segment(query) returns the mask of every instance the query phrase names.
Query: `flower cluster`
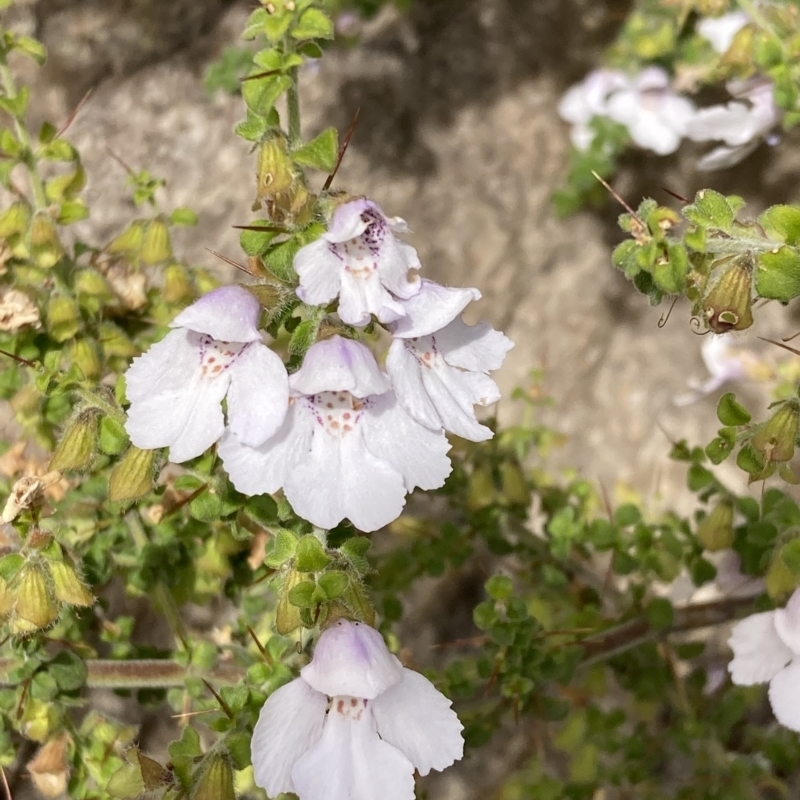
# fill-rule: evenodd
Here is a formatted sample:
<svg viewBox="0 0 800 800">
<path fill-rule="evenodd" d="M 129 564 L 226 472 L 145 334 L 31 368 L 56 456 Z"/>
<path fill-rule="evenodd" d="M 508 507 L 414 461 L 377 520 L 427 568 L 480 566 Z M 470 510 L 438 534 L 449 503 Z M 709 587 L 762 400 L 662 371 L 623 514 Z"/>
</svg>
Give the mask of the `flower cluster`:
<svg viewBox="0 0 800 800">
<path fill-rule="evenodd" d="M 297 296 L 307 304 L 326 306 L 337 298 L 340 321 L 358 329 L 376 319 L 392 336 L 384 372 L 365 343 L 336 334 L 311 345 L 300 368 L 289 377 L 281 359 L 266 346 L 258 326 L 262 306 L 244 287 L 230 286 L 214 290 L 179 314 L 171 325 L 174 330 L 134 362 L 126 374 L 129 408 L 127 430 L 135 446 L 145 449 L 169 447 L 172 462 L 189 461 L 219 441 L 218 452 L 235 488 L 248 496 L 283 491 L 297 514 L 322 528 L 331 528 L 347 517 L 361 531 L 374 531 L 397 518 L 409 491 L 441 487 L 451 469 L 445 430 L 475 441 L 490 439 L 492 432 L 476 420 L 474 405 L 489 406 L 500 398 L 498 387 L 487 374 L 500 366 L 513 343 L 486 323 L 468 327 L 459 317 L 469 302 L 481 296 L 476 289 L 447 288 L 409 273 L 420 266 L 416 251 L 393 234 L 406 230 L 403 220 L 386 217 L 377 205 L 366 199 L 341 203 L 322 237 L 298 250 L 294 263 L 299 280 Z"/>
<path fill-rule="evenodd" d="M 734 99 L 728 103 L 697 109 L 689 99 L 676 92 L 666 71 L 651 65 L 633 77 L 618 70 L 598 69 L 567 91 L 559 105 L 559 115 L 571 125 L 571 141 L 578 150 L 585 151 L 591 146 L 595 136 L 591 121 L 602 116 L 626 127 L 633 144 L 661 155 L 675 153 L 684 137 L 699 142 L 722 142 L 699 160 L 698 170 L 713 170 L 731 166 L 742 160 L 763 141 L 772 142 L 772 133 L 781 120 L 781 113 L 774 100 L 772 81 L 759 77 L 728 83 L 727 88 Z M 732 46 L 737 35 L 750 21 L 745 12 L 735 11 L 718 17 L 700 19 L 696 31 L 718 54 L 725 54 Z"/>
<path fill-rule="evenodd" d="M 770 703 L 777 719 L 782 725 L 800 732 L 800 648 L 800 590 L 795 590 L 785 608 L 754 614 L 734 625 L 729 641 L 734 657 L 728 668 L 734 684 L 748 686 L 768 682 Z"/>
<path fill-rule="evenodd" d="M 274 692 L 263 706 L 250 745 L 256 783 L 271 797 L 294 791 L 301 800 L 324 800 L 331 798 L 414 800 L 414 770 L 423 775 L 447 768 L 463 756 L 463 728 L 449 702 L 423 675 L 403 667 L 399 660 L 389 652 L 380 634 L 366 624 L 339 619 L 320 634 L 312 661 L 301 670 L 301 676 Z"/>
</svg>

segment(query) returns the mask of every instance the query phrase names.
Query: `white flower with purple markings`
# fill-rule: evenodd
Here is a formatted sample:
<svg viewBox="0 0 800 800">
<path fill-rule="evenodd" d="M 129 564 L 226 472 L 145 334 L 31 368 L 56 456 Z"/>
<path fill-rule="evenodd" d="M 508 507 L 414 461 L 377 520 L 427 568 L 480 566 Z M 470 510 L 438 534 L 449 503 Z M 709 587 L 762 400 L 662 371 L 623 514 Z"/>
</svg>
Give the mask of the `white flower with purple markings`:
<svg viewBox="0 0 800 800">
<path fill-rule="evenodd" d="M 255 781 L 271 798 L 290 791 L 304 800 L 413 800 L 415 793 L 414 770 L 425 776 L 432 770 L 442 771 L 463 757 L 463 728 L 448 699 L 420 674 L 405 668 L 388 650 L 380 634 L 366 624 L 340 619 L 320 634 L 311 663 L 301 669 L 301 676 L 275 691 L 263 706 L 250 744 Z"/>
<path fill-rule="evenodd" d="M 390 327 L 395 338 L 389 350 L 386 363 L 387 370 L 400 403 L 415 420 L 434 430 L 443 428 L 471 441 L 482 441 L 492 437 L 492 430 L 476 421 L 474 405 L 488 406 L 500 400 L 499 388 L 487 373 L 500 367 L 513 342 L 486 323 L 468 327 L 458 316 L 470 301 L 481 297 L 479 290 L 447 288 L 423 279 L 421 291 L 415 297 L 403 302 L 406 315 Z"/>
<path fill-rule="evenodd" d="M 697 25 L 697 32 L 710 43 L 713 49 L 720 54 L 725 54 L 730 48 L 737 34 L 750 22 L 750 17 L 743 11 L 739 10 L 726 13 L 717 17 L 709 17 L 701 19 Z"/>
<path fill-rule="evenodd" d="M 224 434 L 218 451 L 234 486 L 245 495 L 270 494 L 281 488 L 297 514 L 321 528 L 332 528 L 347 517 L 361 531 L 373 531 L 395 520 L 403 509 L 406 494 L 415 488 L 430 489 L 441 487 L 452 468 L 447 454 L 450 446 L 440 428 L 432 431 L 412 418 L 398 401 L 386 375 L 381 371 L 368 347 L 357 342 L 336 336 L 311 346 L 300 369 L 291 376 L 292 401 L 284 423 L 274 436 L 259 446 L 250 446 L 232 428 Z"/>
<path fill-rule="evenodd" d="M 294 259 L 294 268 L 299 278 L 298 297 L 309 305 L 325 305 L 339 297 L 338 314 L 344 322 L 357 326 L 366 326 L 373 314 L 382 324 L 394 321 L 405 314 L 399 301 L 414 296 L 421 288 L 417 275 L 409 277 L 409 271 L 421 268 L 415 248 L 395 238 L 394 234 L 408 231 L 405 222 L 399 218 L 387 218 L 376 204 L 366 198 L 343 203 L 335 211 L 327 231 L 318 239 L 300 249 Z"/>
<path fill-rule="evenodd" d="M 800 590 L 796 590 L 784 608 L 752 615 L 739 622 L 734 626 L 728 643 L 734 654 L 734 659 L 727 665 L 734 684 L 748 686 L 768 682 L 770 704 L 779 723 L 795 731 L 800 731 Z"/>
<path fill-rule="evenodd" d="M 262 306 L 251 293 L 239 286 L 226 286 L 210 292 L 180 313 L 170 325 L 174 329 L 134 361 L 126 373 L 126 391 L 130 404 L 126 429 L 134 445 L 144 449 L 170 447 L 170 460 L 179 463 L 198 456 L 220 439 L 225 429 L 225 418 L 221 404 L 226 399 L 228 428 L 241 441 L 252 446 L 262 444 L 280 428 L 288 409 L 288 375 L 281 359 L 264 344 L 258 326 Z"/>
</svg>

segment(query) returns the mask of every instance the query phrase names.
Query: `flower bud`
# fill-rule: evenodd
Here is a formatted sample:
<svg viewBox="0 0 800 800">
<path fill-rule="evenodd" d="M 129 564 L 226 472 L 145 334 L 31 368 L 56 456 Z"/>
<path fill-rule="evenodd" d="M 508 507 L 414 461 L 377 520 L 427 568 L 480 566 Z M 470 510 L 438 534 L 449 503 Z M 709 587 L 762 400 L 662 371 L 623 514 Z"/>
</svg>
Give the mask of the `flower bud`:
<svg viewBox="0 0 800 800">
<path fill-rule="evenodd" d="M 71 561 L 65 555 L 64 560 L 56 561 L 50 561 L 48 565 L 56 599 L 65 604 L 83 607 L 88 607 L 94 605 L 94 598 L 87 586 L 83 583 Z"/>
<path fill-rule="evenodd" d="M 0 576 L 0 619 L 7 617 L 13 608 L 14 602 L 14 596 L 5 579 Z"/>
<path fill-rule="evenodd" d="M 236 800 L 234 788 L 234 777 L 232 768 L 228 757 L 217 749 L 207 755 L 202 766 L 202 773 L 193 788 L 191 796 L 192 800 Z"/>
<path fill-rule="evenodd" d="M 0 239 L 8 240 L 12 237 L 26 232 L 30 223 L 31 215 L 29 206 L 25 202 L 19 201 L 10 205 L 0 216 Z"/>
<path fill-rule="evenodd" d="M 793 456 L 800 423 L 800 402 L 796 400 L 790 400 L 783 403 L 768 421 L 762 425 L 750 441 L 751 447 L 763 456 L 765 463 L 790 461 Z"/>
<path fill-rule="evenodd" d="M 87 409 L 78 413 L 69 423 L 51 459 L 49 469 L 62 471 L 69 470 L 81 470 L 87 468 L 92 462 L 95 452 L 98 421 L 98 413 L 96 409 Z"/>
<path fill-rule="evenodd" d="M 471 511 L 477 511 L 491 504 L 495 499 L 495 490 L 494 481 L 489 467 L 481 466 L 477 466 L 473 470 L 470 476 L 468 486 L 467 508 Z"/>
<path fill-rule="evenodd" d="M 140 257 L 145 264 L 153 266 L 164 262 L 171 258 L 172 254 L 169 231 L 166 224 L 160 219 L 156 218 L 150 221 L 146 228 L 140 252 Z"/>
<path fill-rule="evenodd" d="M 65 296 L 55 296 L 50 299 L 47 308 L 48 331 L 53 339 L 58 342 L 63 342 L 74 337 L 83 325 L 79 307 L 72 298 Z"/>
<path fill-rule="evenodd" d="M 524 472 L 518 463 L 514 462 L 504 462 L 500 467 L 502 494 L 507 503 L 526 505 L 530 502 L 530 491 L 526 483 Z"/>
<path fill-rule="evenodd" d="M 276 610 L 276 628 L 279 634 L 286 635 L 302 625 L 299 608 L 295 606 L 289 601 L 288 596 L 292 589 L 304 580 L 303 574 L 295 570 L 289 570 L 285 575 L 280 590 Z"/>
<path fill-rule="evenodd" d="M 137 254 L 140 249 L 144 240 L 145 224 L 144 220 L 135 220 L 131 225 L 110 243 L 105 252 L 112 253 Z"/>
<path fill-rule="evenodd" d="M 104 300 L 110 300 L 113 296 L 111 289 L 105 277 L 94 269 L 87 268 L 79 271 L 75 277 L 74 287 L 77 295 L 86 295 Z"/>
<path fill-rule="evenodd" d="M 257 199 L 261 200 L 273 197 L 289 189 L 295 179 L 291 161 L 287 154 L 285 140 L 281 137 L 276 137 L 261 144 L 259 152 L 257 168 Z"/>
<path fill-rule="evenodd" d="M 706 517 L 698 523 L 697 534 L 699 540 L 706 550 L 714 552 L 732 547 L 733 538 L 733 522 L 734 510 L 732 501 L 728 498 L 720 501 Z"/>
<path fill-rule="evenodd" d="M 162 296 L 166 302 L 171 303 L 179 302 L 190 297 L 194 291 L 186 268 L 182 264 L 174 263 L 168 265 L 164 271 L 164 284 L 162 292 Z"/>
<path fill-rule="evenodd" d="M 152 490 L 154 478 L 154 470 L 156 451 L 152 450 L 144 450 L 131 446 L 121 460 L 112 470 L 109 481 L 109 499 L 113 502 L 123 502 L 136 500 L 147 494 Z"/>
<path fill-rule="evenodd" d="M 51 217 L 45 213 L 40 213 L 35 215 L 32 221 L 30 231 L 31 255 L 36 264 L 43 268 L 49 268 L 55 265 L 64 254 L 64 249 L 58 237 L 55 225 Z"/>
<path fill-rule="evenodd" d="M 774 557 L 765 577 L 765 585 L 768 595 L 774 600 L 779 599 L 794 591 L 797 587 L 797 578 L 780 557 Z"/>
<path fill-rule="evenodd" d="M 73 362 L 81 369 L 85 377 L 93 379 L 99 377 L 102 372 L 102 361 L 98 346 L 93 340 L 85 338 L 80 338 L 72 341 L 69 348 L 69 358 Z"/>
<path fill-rule="evenodd" d="M 14 611 L 9 623 L 9 628 L 13 634 L 26 634 L 47 627 L 58 618 L 59 610 L 56 600 L 48 583 L 44 567 L 35 561 L 28 561 L 16 576 L 12 587 L 15 597 Z"/>
<path fill-rule="evenodd" d="M 106 357 L 115 357 L 130 358 L 137 354 L 137 349 L 123 330 L 112 322 L 102 322 L 98 327 L 98 340 Z"/>
<path fill-rule="evenodd" d="M 724 333 L 731 330 L 745 330 L 753 324 L 751 307 L 752 299 L 752 268 L 744 262 L 740 260 L 726 262 L 715 267 L 710 274 L 701 303 L 702 314 L 708 328 L 717 333 Z"/>
<path fill-rule="evenodd" d="M 36 788 L 45 798 L 56 798 L 65 793 L 69 776 L 69 767 L 67 755 L 70 739 L 67 734 L 61 734 L 48 740 L 39 750 L 34 758 L 28 763 L 27 769 Z"/>
</svg>

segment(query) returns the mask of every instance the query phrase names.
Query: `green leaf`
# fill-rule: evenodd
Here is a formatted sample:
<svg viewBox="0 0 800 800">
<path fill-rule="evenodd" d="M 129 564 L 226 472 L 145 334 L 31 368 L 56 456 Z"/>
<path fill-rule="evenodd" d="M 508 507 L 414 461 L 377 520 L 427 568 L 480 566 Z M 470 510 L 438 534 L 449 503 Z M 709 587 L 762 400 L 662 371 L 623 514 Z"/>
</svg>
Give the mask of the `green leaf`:
<svg viewBox="0 0 800 800">
<path fill-rule="evenodd" d="M 260 256 L 265 253 L 269 245 L 278 234 L 273 231 L 265 231 L 243 230 L 240 235 L 240 245 L 244 251 L 249 256 Z M 262 226 L 266 227 L 266 223 L 262 220 L 257 220 L 250 224 L 254 227 Z"/>
<path fill-rule="evenodd" d="M 169 218 L 172 224 L 179 226 L 193 226 L 197 225 L 198 217 L 196 213 L 190 208 L 181 207 L 176 209 L 171 213 Z"/>
<path fill-rule="evenodd" d="M 294 556 L 297 548 L 298 539 L 294 533 L 287 529 L 279 529 L 273 535 L 270 548 L 265 555 L 264 562 L 267 566 L 277 569 Z"/>
<path fill-rule="evenodd" d="M 325 549 L 320 540 L 310 533 L 298 539 L 295 557 L 295 568 L 301 572 L 316 572 L 321 570 L 330 564 L 332 559 L 325 551 Z"/>
<path fill-rule="evenodd" d="M 212 522 L 232 514 L 239 509 L 240 504 L 224 498 L 210 486 L 188 504 L 190 514 L 200 522 Z"/>
<path fill-rule="evenodd" d="M 329 127 L 313 139 L 293 151 L 292 158 L 298 165 L 322 171 L 328 173 L 332 171 L 335 166 L 338 156 L 338 134 L 335 128 Z"/>
<path fill-rule="evenodd" d="M 333 23 L 329 17 L 321 10 L 312 7 L 305 10 L 300 17 L 297 23 L 292 26 L 291 33 L 292 37 L 299 40 L 306 39 L 334 39 L 334 28 Z"/>
<path fill-rule="evenodd" d="M 291 356 L 302 357 L 316 341 L 320 323 L 320 319 L 316 318 L 302 321 L 295 329 L 292 333 L 288 346 L 288 351 Z"/>
<path fill-rule="evenodd" d="M 291 24 L 293 13 L 279 12 L 280 13 L 268 14 L 263 24 L 263 31 L 268 40 L 275 45 L 281 40 L 288 30 Z"/>
<path fill-rule="evenodd" d="M 21 555 L 17 553 L 11 553 L 0 558 L 0 578 L 8 581 L 18 572 L 25 562 L 25 558 Z"/>
<path fill-rule="evenodd" d="M 723 425 L 735 427 L 741 426 L 747 423 L 751 420 L 751 415 L 742 405 L 737 402 L 734 393 L 728 392 L 723 395 L 718 402 L 717 411 L 718 418 Z"/>
<path fill-rule="evenodd" d="M 787 205 L 777 205 L 769 208 L 758 217 L 758 221 L 769 238 L 791 245 L 800 245 L 800 207 Z"/>
<path fill-rule="evenodd" d="M 494 575 L 485 584 L 487 594 L 494 600 L 499 601 L 503 601 L 509 598 L 513 592 L 513 583 L 509 577 L 502 575 Z"/>
<path fill-rule="evenodd" d="M 318 584 L 325 594 L 327 600 L 332 600 L 341 596 L 347 588 L 350 581 L 349 577 L 345 572 L 337 570 L 333 570 L 322 573 L 318 579 Z"/>
<path fill-rule="evenodd" d="M 689 267 L 688 257 L 683 246 L 679 245 L 669 245 L 667 260 L 659 260 L 653 267 L 652 274 L 655 282 L 662 291 L 669 294 L 680 294 L 685 288 L 686 277 Z"/>
<path fill-rule="evenodd" d="M 733 449 L 733 444 L 718 436 L 705 447 L 705 452 L 712 464 L 717 465 L 721 463 L 730 455 Z"/>
<path fill-rule="evenodd" d="M 655 629 L 664 629 L 668 628 L 672 625 L 674 617 L 674 611 L 671 603 L 665 598 L 653 598 L 644 609 L 646 617 L 650 626 Z"/>
<path fill-rule="evenodd" d="M 277 278 L 285 283 L 293 285 L 297 284 L 297 277 L 293 267 L 294 257 L 301 246 L 300 242 L 295 238 L 280 243 L 263 255 L 264 264 L 269 271 Z"/>
<path fill-rule="evenodd" d="M 780 551 L 780 558 L 795 577 L 800 577 L 800 539 L 793 539 L 783 545 Z"/>
<path fill-rule="evenodd" d="M 86 219 L 89 215 L 89 210 L 82 200 L 65 200 L 60 206 L 57 218 L 57 222 L 62 225 L 69 225 Z"/>
<path fill-rule="evenodd" d="M 346 556 L 360 574 L 368 572 L 370 568 L 366 558 L 366 554 L 370 548 L 372 543 L 367 537 L 360 536 L 350 538 L 344 541 L 339 548 L 340 552 Z"/>
<path fill-rule="evenodd" d="M 704 488 L 713 483 L 714 477 L 710 471 L 697 464 L 692 464 L 689 469 L 687 475 L 687 485 L 690 490 L 696 492 Z"/>
<path fill-rule="evenodd" d="M 745 445 L 740 450 L 737 456 L 736 462 L 738 467 L 749 474 L 757 474 L 763 471 L 765 467 L 765 461 L 759 452 L 749 445 Z"/>
<path fill-rule="evenodd" d="M 225 737 L 224 744 L 230 754 L 235 770 L 241 770 L 247 768 L 251 763 L 251 749 L 250 742 L 252 737 L 249 733 L 242 731 L 236 731 Z"/>
<path fill-rule="evenodd" d="M 266 9 L 262 7 L 257 9 L 252 12 L 246 23 L 244 31 L 240 37 L 245 40 L 252 40 L 265 33 L 265 22 L 268 15 Z"/>
<path fill-rule="evenodd" d="M 47 670 L 57 684 L 60 691 L 67 692 L 76 691 L 84 685 L 87 675 L 87 669 L 83 660 L 69 650 L 61 650 L 47 666 Z"/>
<path fill-rule="evenodd" d="M 238 123 L 234 129 L 235 134 L 248 141 L 258 142 L 262 139 L 268 127 L 268 121 L 266 117 L 254 113 L 248 109 L 246 119 Z"/>
<path fill-rule="evenodd" d="M 47 55 L 45 46 L 37 40 L 26 36 L 19 36 L 15 42 L 14 47 L 17 51 L 21 52 L 37 61 L 40 66 L 46 62 Z"/>
<path fill-rule="evenodd" d="M 272 108 L 277 100 L 291 85 L 291 79 L 285 75 L 271 75 L 262 77 L 244 80 L 242 84 L 242 96 L 248 108 L 256 115 L 266 116 Z M 257 71 L 251 74 L 258 74 Z"/>
<path fill-rule="evenodd" d="M 316 584 L 312 581 L 303 581 L 292 587 L 288 594 L 288 599 L 291 604 L 300 608 L 311 608 L 315 602 L 313 598 L 316 588 Z"/>
<path fill-rule="evenodd" d="M 101 451 L 109 455 L 117 455 L 123 452 L 127 447 L 129 443 L 129 437 L 123 425 L 118 421 L 107 416 L 102 418 L 99 427 L 98 443 Z"/>
<path fill-rule="evenodd" d="M 701 227 L 718 229 L 724 231 L 730 231 L 735 218 L 735 212 L 724 195 L 709 189 L 703 189 L 697 193 L 694 203 L 684 206 L 682 212 L 686 218 Z"/>
<path fill-rule="evenodd" d="M 637 506 L 633 504 L 625 504 L 618 507 L 614 513 L 614 521 L 617 526 L 622 527 L 627 527 L 637 524 L 641 519 L 641 512 Z"/>
<path fill-rule="evenodd" d="M 756 260 L 755 283 L 756 292 L 763 298 L 773 299 L 786 303 L 800 295 L 800 252 L 793 247 L 786 245 L 776 248 L 769 252 L 759 254 Z"/>
</svg>

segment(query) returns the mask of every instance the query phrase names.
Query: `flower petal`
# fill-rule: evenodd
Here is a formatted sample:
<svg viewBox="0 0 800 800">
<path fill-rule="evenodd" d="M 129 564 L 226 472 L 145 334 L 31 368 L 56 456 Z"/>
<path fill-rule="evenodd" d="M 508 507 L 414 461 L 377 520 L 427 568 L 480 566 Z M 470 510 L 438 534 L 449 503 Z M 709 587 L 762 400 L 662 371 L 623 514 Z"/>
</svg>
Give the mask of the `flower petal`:
<svg viewBox="0 0 800 800">
<path fill-rule="evenodd" d="M 763 612 L 747 617 L 734 625 L 728 643 L 734 654 L 734 659 L 727 665 L 733 681 L 737 685 L 753 685 L 771 680 L 792 659 L 792 651 L 783 643 L 775 627 L 775 612 Z"/>
<path fill-rule="evenodd" d="M 361 235 L 372 221 L 369 215 L 364 215 L 364 211 L 372 211 L 384 217 L 383 213 L 377 205 L 371 201 L 362 198 L 342 204 L 336 209 L 331 219 L 328 229 L 322 238 L 332 243 L 343 243 Z"/>
<path fill-rule="evenodd" d="M 372 709 L 381 738 L 401 751 L 412 763 L 423 777 L 433 769 L 441 771 L 463 757 L 464 740 L 462 735 L 463 727 L 456 714 L 451 708 L 452 702 L 434 687 L 432 683 L 420 673 L 404 668 L 402 681 L 393 686 L 373 701 Z"/>
<path fill-rule="evenodd" d="M 726 145 L 722 145 L 714 148 L 699 159 L 696 165 L 698 171 L 714 171 L 727 168 L 735 165 L 741 162 L 761 144 L 761 140 L 755 140 L 746 144 L 735 147 L 730 147 Z"/>
<path fill-rule="evenodd" d="M 422 379 L 422 368 L 415 357 L 402 339 L 395 339 L 390 346 L 386 360 L 386 368 L 399 402 L 413 418 L 432 430 L 439 430 L 443 426 L 440 417 L 427 392 Z"/>
<path fill-rule="evenodd" d="M 403 309 L 382 284 L 380 273 L 376 271 L 369 274 L 346 271 L 341 274 L 338 313 L 341 319 L 348 324 L 361 327 L 369 323 L 372 313 L 383 323 L 393 322 L 403 315 Z"/>
<path fill-rule="evenodd" d="M 425 490 L 437 488 L 443 485 L 452 468 L 447 453 L 451 447 L 441 430 L 434 431 L 415 421 L 401 406 L 393 392 L 373 399 L 373 406 L 364 420 L 364 440 L 370 453 L 389 464 L 402 475 L 407 490 L 411 491 L 417 486 Z"/>
<path fill-rule="evenodd" d="M 360 429 L 354 430 L 338 439 L 323 427 L 317 426 L 314 431 L 310 453 L 289 469 L 284 487 L 286 496 L 296 513 L 319 527 L 333 528 L 346 517 L 358 528 L 366 533 L 377 530 L 391 522 L 399 516 L 404 505 L 406 492 L 401 474 L 386 461 L 376 457 L 364 447 Z"/>
<path fill-rule="evenodd" d="M 142 355 L 134 359 L 131 365 L 125 374 L 126 386 L 126 395 L 131 402 L 148 398 L 165 391 L 179 390 L 191 381 L 199 370 L 201 358 L 200 337 L 187 330 L 182 329 L 171 331 L 160 341 L 154 344 Z"/>
<path fill-rule="evenodd" d="M 304 680 L 298 678 L 274 691 L 262 708 L 251 739 L 251 755 L 256 785 L 264 789 L 270 798 L 282 793 L 296 791 L 290 774 L 297 761 L 317 743 L 322 735 L 326 715 L 327 697 L 311 688 Z"/>
<path fill-rule="evenodd" d="M 311 346 L 305 356 L 302 366 L 290 377 L 290 385 L 294 391 L 307 395 L 313 395 L 328 391 L 347 391 L 359 398 L 364 398 L 370 395 L 383 393 L 389 390 L 390 384 L 386 377 L 380 370 L 371 351 L 363 344 L 337 335 L 325 340 L 320 341 Z"/>
<path fill-rule="evenodd" d="M 444 364 L 433 370 L 422 369 L 422 380 L 426 391 L 437 411 L 442 424 L 446 430 L 471 441 L 484 441 L 492 438 L 493 432 L 489 428 L 478 423 L 473 407 L 476 402 L 485 405 L 498 401 L 500 394 L 494 381 L 481 373 L 463 372 Z"/>
<path fill-rule="evenodd" d="M 283 486 L 288 469 L 310 450 L 313 422 L 309 415 L 291 404 L 283 424 L 276 434 L 258 447 L 251 447 L 242 443 L 230 429 L 226 430 L 218 446 L 218 453 L 233 484 L 238 491 L 249 496 L 274 493 Z"/>
<path fill-rule="evenodd" d="M 776 718 L 779 723 L 792 730 L 800 732 L 800 662 L 794 661 L 783 669 L 771 680 L 768 693 L 770 703 Z"/>
<path fill-rule="evenodd" d="M 261 313 L 261 306 L 257 299 L 248 291 L 240 286 L 233 285 L 218 288 L 208 293 L 182 311 L 169 326 L 174 328 L 179 327 L 206 334 L 221 342 L 248 342 L 261 340 L 262 336 L 257 327 Z"/>
<path fill-rule="evenodd" d="M 783 643 L 796 655 L 800 655 L 800 590 L 796 590 L 792 595 L 784 608 L 775 610 L 775 628 Z"/>
<path fill-rule="evenodd" d="M 362 701 L 358 703 L 359 716 L 340 714 L 332 707 L 326 721 L 320 741 L 298 761 L 292 773 L 292 777 L 299 800 L 414 800 L 413 766 L 398 750 L 381 740 L 375 729 L 375 722 L 368 708 L 363 708 Z M 337 702 L 346 703 L 351 698 L 341 698 Z"/>
<path fill-rule="evenodd" d="M 296 291 L 299 298 L 304 302 L 311 305 L 324 305 L 336 298 L 340 289 L 342 269 L 342 262 L 324 238 L 321 238 L 301 248 L 294 257 L 294 268 L 299 278 L 300 284 Z"/>
<path fill-rule="evenodd" d="M 697 32 L 710 43 L 712 47 L 717 53 L 724 54 L 729 50 L 737 33 L 750 21 L 748 15 L 742 11 L 733 11 L 717 17 L 709 17 L 700 20 L 697 25 Z"/>
<path fill-rule="evenodd" d="M 396 296 L 403 299 L 409 299 L 420 292 L 421 284 L 420 278 L 416 275 L 410 278 L 407 273 L 411 270 L 420 270 L 421 264 L 416 249 L 407 243 L 399 241 L 391 237 L 387 237 L 382 248 L 378 264 L 378 270 L 382 284 Z"/>
<path fill-rule="evenodd" d="M 301 670 L 301 676 L 313 688 L 331 697 L 342 695 L 370 700 L 376 697 L 403 679 L 403 669 L 398 659 L 390 653 L 380 633 L 369 625 L 340 619 L 323 631 L 315 647 L 312 661 Z"/>
<path fill-rule="evenodd" d="M 456 319 L 436 334 L 435 339 L 439 351 L 450 365 L 471 371 L 486 372 L 500 368 L 508 351 L 514 347 L 514 343 L 502 333 L 493 329 L 489 323 L 483 322 L 473 326 L 468 326 L 460 319 Z"/>
<path fill-rule="evenodd" d="M 242 443 L 255 447 L 260 445 L 277 432 L 286 417 L 289 395 L 288 375 L 281 358 L 260 342 L 254 342 L 246 347 L 232 364 L 229 370 L 231 381 L 227 396 L 228 422 L 230 429 Z"/>
<path fill-rule="evenodd" d="M 471 301 L 480 299 L 481 293 L 475 288 L 457 288 L 445 287 L 424 278 L 420 284 L 420 290 L 416 295 L 402 302 L 402 307 L 406 315 L 391 325 L 393 336 L 400 338 L 414 338 L 430 334 L 441 330 L 455 319 Z"/>
</svg>

